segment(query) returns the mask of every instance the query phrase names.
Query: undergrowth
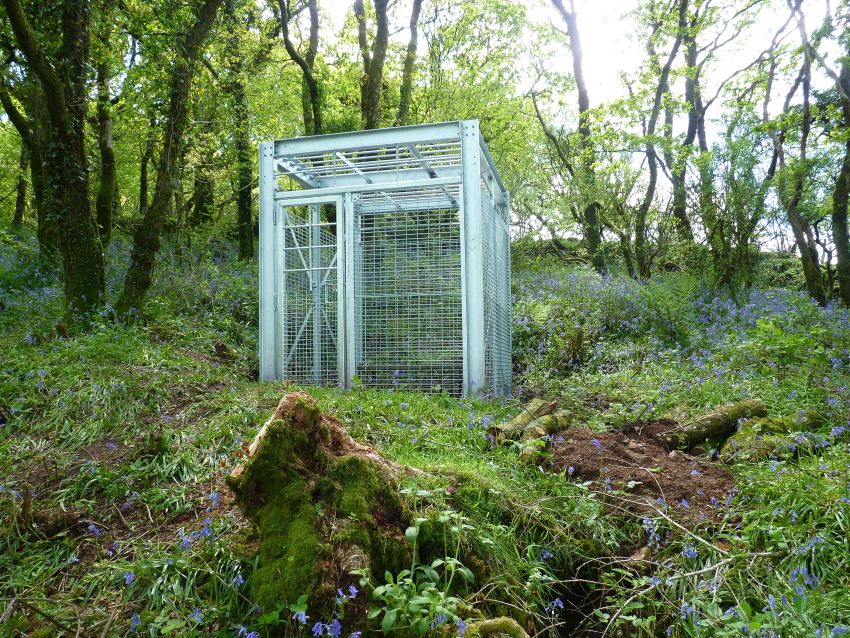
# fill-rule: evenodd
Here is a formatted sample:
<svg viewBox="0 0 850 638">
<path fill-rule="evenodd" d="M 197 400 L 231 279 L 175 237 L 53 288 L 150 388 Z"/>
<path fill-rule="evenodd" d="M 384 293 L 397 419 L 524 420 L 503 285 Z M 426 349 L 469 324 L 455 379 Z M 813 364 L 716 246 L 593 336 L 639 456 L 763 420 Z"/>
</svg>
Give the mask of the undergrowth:
<svg viewBox="0 0 850 638">
<path fill-rule="evenodd" d="M 850 511 L 850 462 L 845 435 L 850 407 L 850 319 L 845 309 L 818 307 L 796 292 L 756 289 L 739 304 L 705 287 L 693 276 L 672 272 L 643 285 L 622 278 L 604 279 L 583 269 L 549 268 L 514 273 L 514 354 L 518 392 L 565 396 L 584 407 L 576 423 L 600 430 L 667 416 L 682 419 L 724 403 L 757 396 L 778 416 L 816 410 L 826 417 L 820 431 L 824 444 L 795 458 L 736 464 L 737 492 L 717 505 L 718 518 L 681 524 L 667 502 L 640 516 L 611 509 L 589 484 L 518 463 L 518 447 L 493 445 L 486 428 L 519 412 L 520 398 L 468 400 L 406 392 L 309 388 L 322 409 L 337 415 L 353 435 L 399 463 L 428 470 L 428 475 L 401 487 L 417 510 L 450 512 L 461 502 L 465 511 L 458 542 L 490 558 L 487 580 L 465 589 L 458 617 L 472 618 L 475 609 L 530 618 L 537 633 L 554 635 L 809 636 L 846 633 L 850 609 L 848 518 Z M 320 633 L 338 631 L 330 619 L 309 618 L 309 602 L 293 600 L 285 610 L 259 610 L 248 597 L 258 543 L 257 533 L 237 510 L 222 478 L 241 460 L 244 448 L 290 385 L 256 383 L 256 265 L 237 262 L 225 245 L 210 244 L 160 262 L 145 321 L 133 326 L 115 325 L 106 314 L 86 332 L 65 337 L 55 324 L 61 313 L 61 285 L 56 270 L 41 264 L 31 241 L 4 243 L 0 263 L 0 470 L 3 476 L 0 498 L 0 631 L 10 635 L 240 635 L 308 635 L 318 622 Z M 127 247 L 116 240 L 111 249 L 110 299 L 119 286 Z M 650 548 L 650 559 L 637 567 L 627 557 L 642 545 Z M 508 521 L 494 504 L 508 500 L 513 510 Z"/>
</svg>

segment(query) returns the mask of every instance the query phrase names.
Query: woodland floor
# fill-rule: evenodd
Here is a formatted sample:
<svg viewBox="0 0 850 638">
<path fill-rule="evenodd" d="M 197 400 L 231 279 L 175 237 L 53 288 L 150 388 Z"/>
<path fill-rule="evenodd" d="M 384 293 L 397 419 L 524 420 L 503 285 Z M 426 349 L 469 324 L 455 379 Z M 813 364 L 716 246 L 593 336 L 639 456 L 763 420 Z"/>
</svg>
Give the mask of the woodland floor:
<svg viewBox="0 0 850 638">
<path fill-rule="evenodd" d="M 767 630 L 784 637 L 842 634 L 850 617 L 850 456 L 846 436 L 850 402 L 850 317 L 840 308 L 821 309 L 789 291 L 757 291 L 741 306 L 674 276 L 641 286 L 618 279 L 603 281 L 583 270 L 516 274 L 514 343 L 518 388 L 576 405 L 574 427 L 553 436 L 550 449 L 536 465 L 519 463 L 520 446 L 491 444 L 488 425 L 508 420 L 523 408 L 519 399 L 461 399 L 399 391 L 305 389 L 357 439 L 397 463 L 423 469 L 434 479 L 412 479 L 402 491 L 416 509 L 439 512 L 467 508 L 462 548 L 489 553 L 489 576 L 460 593 L 469 606 L 463 614 L 516 612 L 536 635 L 634 635 L 735 636 Z M 70 339 L 57 338 L 54 325 L 61 310 L 55 273 L 36 274 L 24 247 L 16 261 L 0 264 L 0 475 L 0 636 L 138 635 L 235 636 L 242 630 L 307 636 L 288 609 L 258 613 L 250 598 L 259 537 L 237 508 L 224 480 L 289 385 L 256 383 L 256 272 L 229 259 L 162 264 L 145 325 L 126 327 L 104 322 Z M 654 437 L 665 425 L 747 397 L 760 397 L 773 415 L 822 412 L 824 445 L 794 458 L 720 464 L 706 454 L 669 453 Z M 21 525 L 25 509 L 33 515 L 35 529 Z M 234 356 L 221 358 L 221 343 Z"/>
</svg>

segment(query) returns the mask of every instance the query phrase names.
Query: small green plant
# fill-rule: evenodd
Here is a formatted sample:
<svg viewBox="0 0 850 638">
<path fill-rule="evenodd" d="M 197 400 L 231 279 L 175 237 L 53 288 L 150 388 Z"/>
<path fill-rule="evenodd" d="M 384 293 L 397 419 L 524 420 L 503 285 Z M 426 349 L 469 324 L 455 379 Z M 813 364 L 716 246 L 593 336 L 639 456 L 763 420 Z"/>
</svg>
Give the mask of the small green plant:
<svg viewBox="0 0 850 638">
<path fill-rule="evenodd" d="M 453 555 L 435 559 L 429 564 L 419 563 L 417 559 L 418 540 L 422 524 L 426 522 L 426 518 L 416 518 L 413 525 L 406 530 L 405 537 L 413 549 L 413 557 L 410 569 L 403 570 L 395 576 L 389 572 L 385 573 L 386 584 L 375 586 L 368 570 L 358 570 L 354 573 L 360 576 L 361 587 L 372 589 L 372 600 L 380 605 L 371 608 L 367 616 L 369 620 L 381 617 L 382 632 L 388 633 L 394 630 L 406 631 L 416 635 L 424 635 L 448 621 L 462 622 L 458 614 L 463 599 L 451 594 L 453 583 L 458 573 L 466 584 L 474 583 L 473 573 L 457 558 L 460 548 L 462 530 L 469 528 L 458 513 L 448 510 L 440 512 L 439 522 L 443 524 L 444 538 L 444 547 L 448 547 L 449 533 L 456 540 Z"/>
</svg>

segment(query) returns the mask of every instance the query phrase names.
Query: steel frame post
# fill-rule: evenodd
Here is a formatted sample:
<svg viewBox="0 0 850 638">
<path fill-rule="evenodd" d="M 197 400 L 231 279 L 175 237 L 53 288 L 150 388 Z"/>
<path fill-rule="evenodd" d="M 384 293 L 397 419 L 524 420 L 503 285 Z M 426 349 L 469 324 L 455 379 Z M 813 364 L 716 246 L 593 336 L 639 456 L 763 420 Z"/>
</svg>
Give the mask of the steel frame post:
<svg viewBox="0 0 850 638">
<path fill-rule="evenodd" d="M 462 176 L 461 229 L 462 257 L 462 272 L 464 367 L 464 395 L 468 396 L 480 393 L 486 389 L 485 366 L 484 301 L 484 273 L 481 198 L 480 187 L 481 173 L 480 134 L 478 120 L 464 120 L 460 124 Z"/>
<path fill-rule="evenodd" d="M 322 351 L 322 316 L 323 312 L 321 295 L 322 281 L 321 246 L 320 208 L 318 204 L 311 204 L 308 208 L 308 216 L 310 228 L 310 250 L 309 254 L 310 274 L 310 280 L 313 296 L 312 356 L 313 360 L 312 365 L 313 380 L 316 385 L 321 385 Z"/>
<path fill-rule="evenodd" d="M 344 251 L 345 275 L 342 281 L 344 292 L 344 341 L 345 347 L 340 349 L 345 351 L 344 372 L 344 387 L 351 389 L 356 371 L 356 357 L 355 342 L 356 336 L 355 323 L 356 319 L 355 304 L 355 235 L 354 204 L 351 192 L 344 194 L 343 204 L 341 212 L 343 221 L 342 229 L 338 223 L 338 233 L 345 236 Z"/>
<path fill-rule="evenodd" d="M 259 330 L 259 347 L 260 381 L 277 380 L 276 359 L 278 340 L 275 328 L 276 298 L 275 264 L 278 258 L 275 248 L 275 201 L 274 143 L 265 141 L 259 145 L 259 294 L 260 309 Z"/>
</svg>

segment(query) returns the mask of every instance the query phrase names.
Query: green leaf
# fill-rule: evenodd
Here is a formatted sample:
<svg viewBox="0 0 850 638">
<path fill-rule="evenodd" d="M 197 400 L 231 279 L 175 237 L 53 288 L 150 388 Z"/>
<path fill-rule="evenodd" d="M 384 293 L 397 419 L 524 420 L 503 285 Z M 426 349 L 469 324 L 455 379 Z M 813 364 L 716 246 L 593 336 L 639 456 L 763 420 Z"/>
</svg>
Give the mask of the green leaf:
<svg viewBox="0 0 850 638">
<path fill-rule="evenodd" d="M 381 625 L 382 630 L 386 635 L 395 624 L 396 618 L 398 613 L 398 609 L 391 609 L 386 612 L 382 620 Z"/>
<path fill-rule="evenodd" d="M 186 624 L 184 620 L 180 619 L 169 619 L 165 624 L 160 631 L 162 635 L 168 635 L 174 631 L 181 628 Z"/>
</svg>

